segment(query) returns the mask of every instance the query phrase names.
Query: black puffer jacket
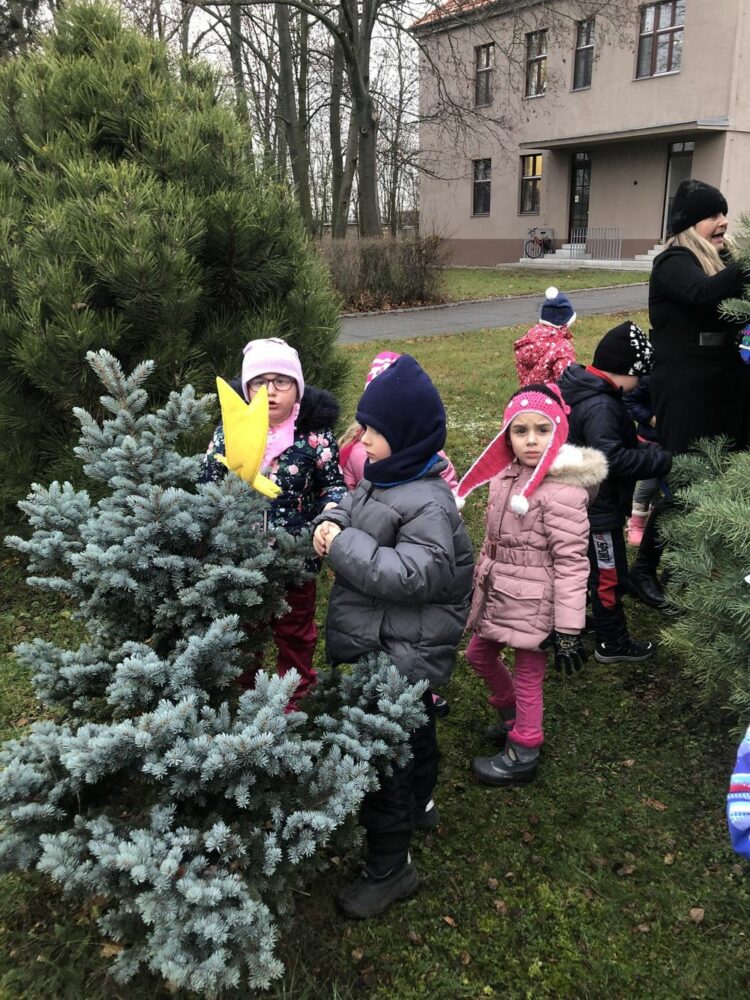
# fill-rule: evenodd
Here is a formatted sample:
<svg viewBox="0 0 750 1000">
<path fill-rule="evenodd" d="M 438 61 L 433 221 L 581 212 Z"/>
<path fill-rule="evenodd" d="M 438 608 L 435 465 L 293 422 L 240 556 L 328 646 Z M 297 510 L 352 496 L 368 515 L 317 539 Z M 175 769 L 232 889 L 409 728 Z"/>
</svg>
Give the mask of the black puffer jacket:
<svg viewBox="0 0 750 1000">
<path fill-rule="evenodd" d="M 600 376 L 576 363 L 568 367 L 559 380 L 558 385 L 566 402 L 571 408 L 569 419 L 569 442 L 575 445 L 593 447 L 604 453 L 608 464 L 608 474 L 589 510 L 589 521 L 593 531 L 604 531 L 622 528 L 631 511 L 633 491 L 637 480 L 665 476 L 671 468 L 672 456 L 657 445 L 639 445 L 634 424 L 624 404 L 622 391 Z"/>
</svg>

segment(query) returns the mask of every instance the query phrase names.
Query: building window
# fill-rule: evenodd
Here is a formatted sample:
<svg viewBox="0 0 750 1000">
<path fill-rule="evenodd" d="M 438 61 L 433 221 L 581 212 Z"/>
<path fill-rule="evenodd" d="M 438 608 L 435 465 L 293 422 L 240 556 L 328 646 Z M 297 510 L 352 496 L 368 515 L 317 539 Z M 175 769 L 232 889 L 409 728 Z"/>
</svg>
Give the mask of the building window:
<svg viewBox="0 0 750 1000">
<path fill-rule="evenodd" d="M 685 0 L 665 0 L 665 2 L 651 3 L 641 8 L 641 15 L 636 76 L 640 79 L 677 71 L 681 68 L 681 60 L 685 6 Z"/>
<path fill-rule="evenodd" d="M 526 34 L 526 78 L 525 97 L 542 96 L 546 90 L 547 34 L 546 29 Z"/>
<path fill-rule="evenodd" d="M 473 160 L 473 183 L 472 214 L 476 216 L 485 216 L 490 214 L 491 188 L 491 158 Z"/>
<path fill-rule="evenodd" d="M 575 52 L 573 89 L 576 90 L 591 87 L 594 52 L 594 18 L 577 22 L 576 48 Z"/>
<path fill-rule="evenodd" d="M 476 107 L 489 106 L 492 102 L 492 88 L 491 83 L 494 60 L 494 44 L 491 43 L 475 47 L 475 80 L 474 103 Z"/>
<path fill-rule="evenodd" d="M 540 193 L 543 157 L 540 153 L 521 157 L 521 182 L 520 213 L 525 214 L 537 214 L 540 210 Z"/>
</svg>

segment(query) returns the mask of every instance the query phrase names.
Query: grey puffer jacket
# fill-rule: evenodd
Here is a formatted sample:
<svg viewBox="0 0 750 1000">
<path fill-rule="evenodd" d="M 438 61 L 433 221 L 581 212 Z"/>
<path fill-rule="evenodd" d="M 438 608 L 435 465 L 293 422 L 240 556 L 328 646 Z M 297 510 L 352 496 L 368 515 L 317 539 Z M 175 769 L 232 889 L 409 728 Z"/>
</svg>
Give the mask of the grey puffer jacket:
<svg viewBox="0 0 750 1000">
<path fill-rule="evenodd" d="M 365 479 L 338 506 L 317 517 L 315 524 L 328 519 L 343 529 L 330 546 L 329 561 L 337 577 L 329 601 L 326 631 L 326 655 L 332 663 L 353 662 L 369 652 L 385 651 L 403 675 L 414 681 L 427 678 L 433 687 L 446 682 L 453 668 L 456 649 L 464 630 L 470 605 L 474 561 L 471 543 L 450 490 L 440 475 L 445 462 L 439 462 L 422 479 L 388 488 L 375 487 Z"/>
</svg>

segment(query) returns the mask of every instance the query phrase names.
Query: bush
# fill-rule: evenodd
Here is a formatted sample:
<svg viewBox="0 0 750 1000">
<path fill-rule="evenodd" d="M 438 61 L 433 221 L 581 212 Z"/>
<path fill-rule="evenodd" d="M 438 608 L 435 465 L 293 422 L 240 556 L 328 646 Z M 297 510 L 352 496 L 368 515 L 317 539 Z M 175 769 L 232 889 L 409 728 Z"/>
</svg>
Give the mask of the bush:
<svg viewBox="0 0 750 1000">
<path fill-rule="evenodd" d="M 665 519 L 664 534 L 667 544 L 664 562 L 670 573 L 668 595 L 680 619 L 663 632 L 663 643 L 684 665 L 684 672 L 697 683 L 701 700 L 720 699 L 746 723 L 750 721 L 750 493 L 750 452 L 729 454 L 721 440 L 705 440 L 697 443 L 696 452 L 677 459 L 672 474 L 676 510 Z"/>
<path fill-rule="evenodd" d="M 444 241 L 436 235 L 427 237 L 348 240 L 336 240 L 322 244 L 322 251 L 330 270 L 332 283 L 344 301 L 345 307 L 354 311 L 385 309 L 410 305 L 435 303 L 441 301 L 441 276 L 445 258 Z"/>
<path fill-rule="evenodd" d="M 64 4 L 42 48 L 0 63 L 0 433 L 0 517 L 6 517 L 34 479 L 70 478 L 78 473 L 71 453 L 76 430 L 70 411 L 78 403 L 101 415 L 96 382 L 85 360 L 87 350 L 113 350 L 128 369 L 147 356 L 159 363 L 152 388 L 157 401 L 181 385 L 193 384 L 199 392 L 212 388 L 215 373 L 232 377 L 239 371 L 243 343 L 255 337 L 284 336 L 299 350 L 308 381 L 336 391 L 349 364 L 335 346 L 338 330 L 338 304 L 318 255 L 304 234 L 292 196 L 255 170 L 247 154 L 248 134 L 230 107 L 220 99 L 217 78 L 202 64 L 176 65 L 165 46 L 124 26 L 118 14 L 103 3 Z"/>
</svg>

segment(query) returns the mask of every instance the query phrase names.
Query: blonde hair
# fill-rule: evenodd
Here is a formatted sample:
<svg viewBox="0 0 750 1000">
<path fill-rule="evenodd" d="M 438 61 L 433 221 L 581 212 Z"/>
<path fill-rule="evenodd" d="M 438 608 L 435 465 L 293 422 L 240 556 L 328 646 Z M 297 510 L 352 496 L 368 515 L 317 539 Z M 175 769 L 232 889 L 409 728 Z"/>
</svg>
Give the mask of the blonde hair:
<svg viewBox="0 0 750 1000">
<path fill-rule="evenodd" d="M 354 420 L 346 429 L 338 440 L 338 444 L 340 449 L 349 444 L 357 442 L 361 437 L 363 430 L 362 425 L 358 422 Z"/>
<path fill-rule="evenodd" d="M 715 246 L 699 234 L 693 225 L 667 241 L 666 247 L 677 246 L 690 250 L 697 258 L 701 267 L 708 276 L 714 275 L 723 270 L 726 266 Z M 734 244 L 726 237 L 725 244 L 730 253 L 734 254 Z"/>
</svg>

